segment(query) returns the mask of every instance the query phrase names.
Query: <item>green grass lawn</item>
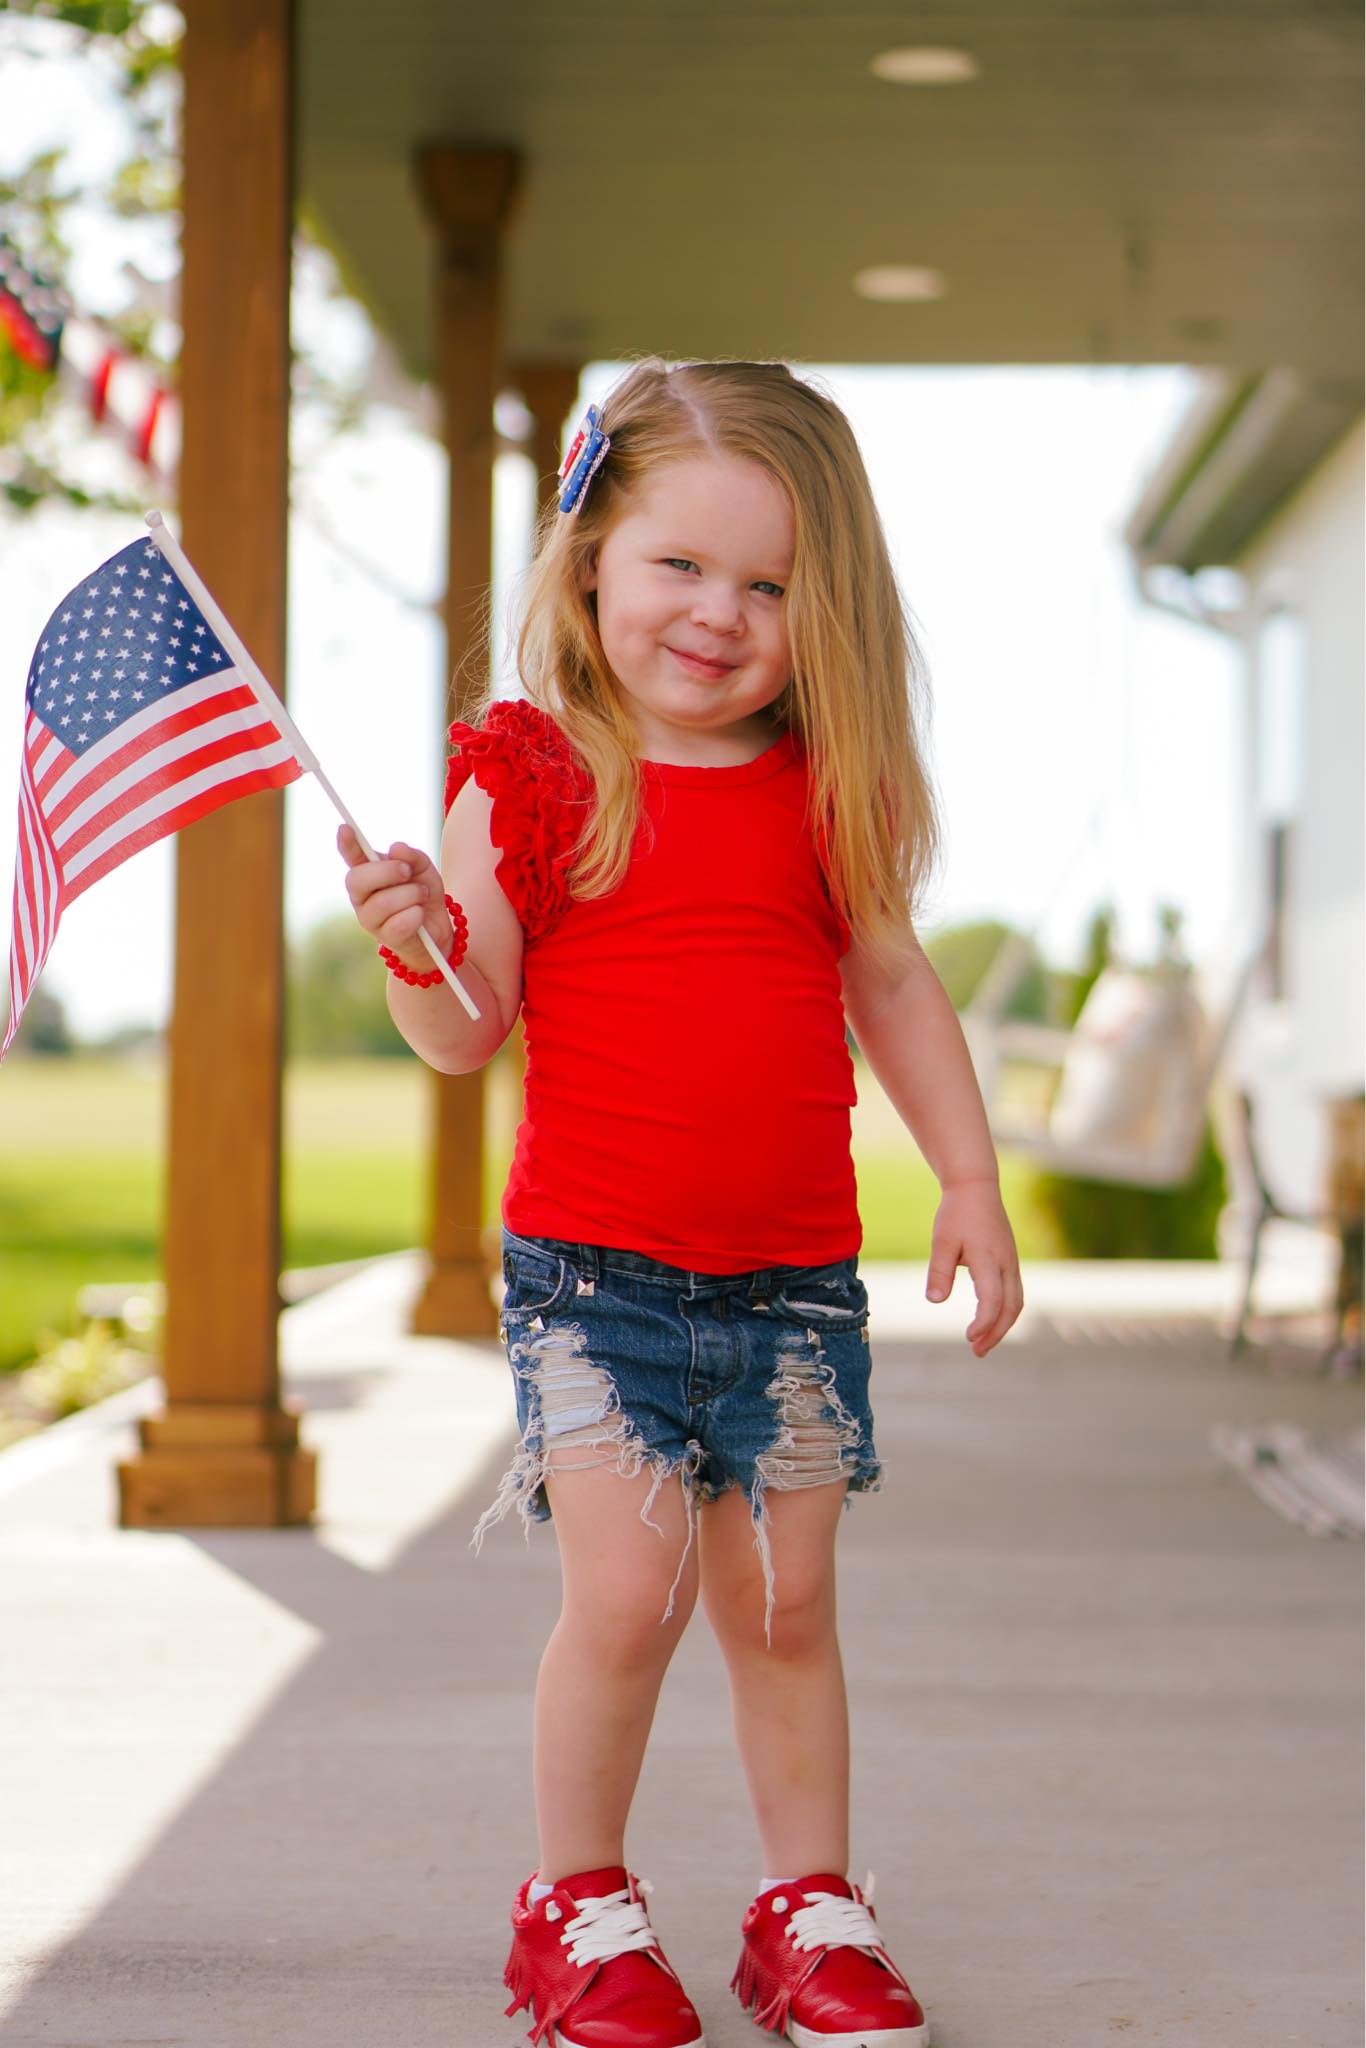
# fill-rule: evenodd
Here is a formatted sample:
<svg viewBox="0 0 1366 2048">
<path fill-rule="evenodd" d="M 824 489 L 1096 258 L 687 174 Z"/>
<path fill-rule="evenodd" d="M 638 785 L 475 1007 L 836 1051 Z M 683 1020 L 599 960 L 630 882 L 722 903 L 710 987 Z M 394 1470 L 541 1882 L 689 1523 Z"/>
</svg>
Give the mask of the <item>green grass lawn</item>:
<svg viewBox="0 0 1366 2048">
<path fill-rule="evenodd" d="M 65 1332 L 77 1326 L 77 1292 L 89 1282 L 138 1280 L 158 1274 L 165 1080 L 159 1065 L 81 1058 L 11 1061 L 0 1075 L 0 1371 L 28 1362 L 41 1329 Z M 409 1246 L 423 1240 L 426 1193 L 424 1146 L 432 1077 L 417 1060 L 292 1063 L 285 1076 L 285 1147 L 282 1190 L 284 1262 L 287 1267 L 331 1263 Z M 929 1250 L 938 1185 L 873 1077 L 859 1061 L 854 1146 L 866 1259 L 924 1258 Z M 489 1072 L 484 1192 L 485 1219 L 497 1219 L 520 1107 L 520 1086 L 510 1056 L 500 1056 Z M 1005 1159 L 1002 1185 L 1023 1257 L 1052 1250 L 1029 1207 L 1029 1171 Z"/>
</svg>

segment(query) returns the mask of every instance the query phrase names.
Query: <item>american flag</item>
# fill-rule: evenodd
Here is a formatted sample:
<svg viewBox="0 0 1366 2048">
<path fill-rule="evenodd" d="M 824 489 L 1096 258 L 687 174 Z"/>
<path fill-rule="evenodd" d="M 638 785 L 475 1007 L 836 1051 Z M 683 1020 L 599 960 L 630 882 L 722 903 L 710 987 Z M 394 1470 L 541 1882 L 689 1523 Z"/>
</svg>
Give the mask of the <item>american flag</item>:
<svg viewBox="0 0 1366 2048">
<path fill-rule="evenodd" d="M 120 550 L 66 596 L 51 616 L 34 655 L 27 682 L 9 977 L 9 1019 L 0 1054 L 6 1053 L 67 905 L 129 856 L 236 798 L 298 779 L 305 768 L 155 542 L 143 538 Z"/>
</svg>

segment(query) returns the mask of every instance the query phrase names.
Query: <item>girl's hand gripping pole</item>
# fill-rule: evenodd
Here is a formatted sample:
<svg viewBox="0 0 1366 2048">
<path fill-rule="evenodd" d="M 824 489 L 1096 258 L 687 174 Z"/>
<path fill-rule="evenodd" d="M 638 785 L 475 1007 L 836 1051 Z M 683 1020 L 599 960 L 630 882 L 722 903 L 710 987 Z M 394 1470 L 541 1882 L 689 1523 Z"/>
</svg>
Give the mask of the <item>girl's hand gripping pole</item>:
<svg viewBox="0 0 1366 2048">
<path fill-rule="evenodd" d="M 283 704 L 250 655 L 156 509 L 144 514 L 153 541 L 170 563 L 231 656 L 237 670 L 256 695 L 284 738 L 288 741 L 305 770 L 313 774 L 345 822 L 351 826 L 368 860 L 378 857 L 336 791 Z M 471 1019 L 478 1020 L 482 1014 L 424 926 L 419 934 L 432 959 Z"/>
</svg>

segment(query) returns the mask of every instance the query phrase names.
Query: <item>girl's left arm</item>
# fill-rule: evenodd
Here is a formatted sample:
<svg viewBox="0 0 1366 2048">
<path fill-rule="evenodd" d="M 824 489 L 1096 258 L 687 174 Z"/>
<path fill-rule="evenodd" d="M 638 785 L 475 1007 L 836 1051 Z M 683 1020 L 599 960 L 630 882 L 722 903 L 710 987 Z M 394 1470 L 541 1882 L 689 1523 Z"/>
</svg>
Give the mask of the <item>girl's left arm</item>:
<svg viewBox="0 0 1366 2048">
<path fill-rule="evenodd" d="M 857 1043 L 941 1185 L 941 1198 L 935 1220 L 927 1281 L 928 1299 L 947 1299 L 959 1264 L 967 1267 L 977 1296 L 977 1312 L 965 1335 L 979 1358 L 996 1345 L 1018 1318 L 1024 1304 L 1018 1254 L 1000 1193 L 998 1162 L 969 1050 L 952 1003 L 923 949 L 912 938 L 900 978 L 880 976 L 856 939 L 841 961 L 845 1014 Z"/>
</svg>

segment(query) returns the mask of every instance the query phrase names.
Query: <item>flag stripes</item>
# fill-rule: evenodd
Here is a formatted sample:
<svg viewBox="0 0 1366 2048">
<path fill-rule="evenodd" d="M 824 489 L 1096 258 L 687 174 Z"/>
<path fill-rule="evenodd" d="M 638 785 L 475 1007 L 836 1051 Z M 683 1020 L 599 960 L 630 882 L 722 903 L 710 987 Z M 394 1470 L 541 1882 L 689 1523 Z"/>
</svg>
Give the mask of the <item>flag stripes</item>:
<svg viewBox="0 0 1366 2048">
<path fill-rule="evenodd" d="M 145 540 L 122 550 L 62 601 L 35 652 L 26 695 L 9 976 L 10 1015 L 0 1054 L 6 1052 L 67 905 L 131 855 L 241 796 L 286 785 L 304 772 L 301 762 L 244 673 L 236 668 L 154 543 Z"/>
</svg>

